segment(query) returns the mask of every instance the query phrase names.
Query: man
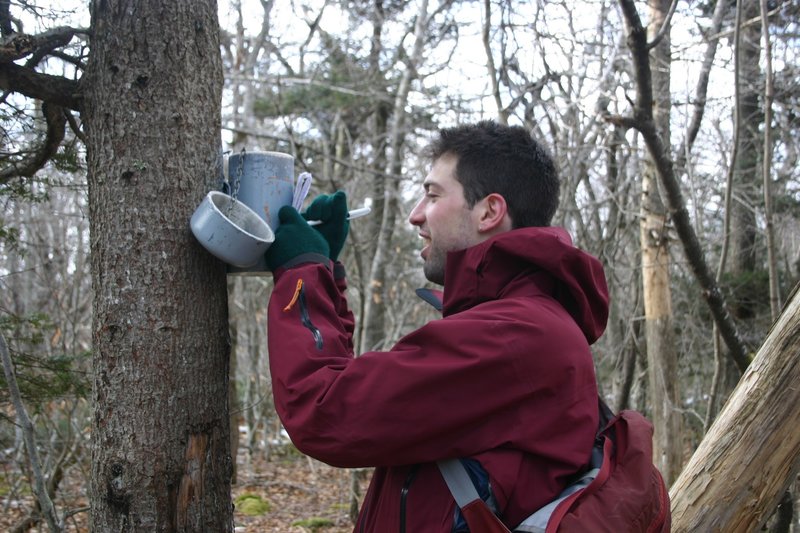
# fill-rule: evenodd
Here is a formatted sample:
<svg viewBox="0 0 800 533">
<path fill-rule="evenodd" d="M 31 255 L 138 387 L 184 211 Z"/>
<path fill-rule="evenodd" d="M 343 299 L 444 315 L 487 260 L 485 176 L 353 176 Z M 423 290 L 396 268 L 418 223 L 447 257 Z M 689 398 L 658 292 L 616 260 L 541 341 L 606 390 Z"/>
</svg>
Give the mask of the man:
<svg viewBox="0 0 800 533">
<path fill-rule="evenodd" d="M 430 149 L 433 165 L 423 184 L 424 195 L 408 218 L 419 230 L 426 278 L 444 286 L 442 317 L 401 338 L 389 352 L 367 352 L 354 359 L 352 339 L 354 320 L 347 306 L 342 268 L 336 261 L 347 231 L 344 193 L 317 198 L 303 216 L 324 220 L 313 230 L 293 208 L 283 208 L 276 239 L 266 256 L 276 279 L 269 307 L 269 353 L 276 409 L 295 445 L 304 453 L 338 467 L 376 467 L 355 531 L 362 532 L 450 533 L 467 530 L 435 461 L 460 457 L 483 496 L 510 529 L 554 497 L 587 465 L 598 423 L 597 389 L 589 345 L 601 335 L 607 319 L 607 290 L 600 262 L 572 246 L 565 231 L 548 226 L 558 201 L 558 178 L 550 155 L 522 128 L 482 122 L 443 130 Z"/>
</svg>

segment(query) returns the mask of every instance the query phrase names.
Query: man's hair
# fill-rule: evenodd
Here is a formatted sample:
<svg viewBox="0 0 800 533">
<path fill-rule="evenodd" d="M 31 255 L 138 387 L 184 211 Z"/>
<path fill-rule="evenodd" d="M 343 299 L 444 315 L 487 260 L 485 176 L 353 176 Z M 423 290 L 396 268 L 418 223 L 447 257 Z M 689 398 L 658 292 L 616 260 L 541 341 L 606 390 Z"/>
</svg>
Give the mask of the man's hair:
<svg viewBox="0 0 800 533">
<path fill-rule="evenodd" d="M 433 162 L 447 153 L 457 156 L 456 177 L 463 187 L 465 199 L 470 208 L 491 193 L 501 194 L 506 201 L 513 227 L 548 226 L 557 208 L 559 199 L 559 180 L 556 167 L 547 149 L 539 143 L 521 126 L 507 126 L 491 121 L 482 121 L 477 123 L 441 129 L 438 138 L 427 148 L 427 154 Z"/>
</svg>

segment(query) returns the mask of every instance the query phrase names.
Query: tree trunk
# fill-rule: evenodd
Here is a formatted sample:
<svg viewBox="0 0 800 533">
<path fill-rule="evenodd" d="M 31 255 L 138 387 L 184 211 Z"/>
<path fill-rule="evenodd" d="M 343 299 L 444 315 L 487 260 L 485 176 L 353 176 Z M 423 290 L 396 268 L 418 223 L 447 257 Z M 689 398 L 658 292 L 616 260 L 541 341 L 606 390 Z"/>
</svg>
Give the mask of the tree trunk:
<svg viewBox="0 0 800 533">
<path fill-rule="evenodd" d="M 759 62 L 761 33 L 759 24 L 742 24 L 738 54 L 737 52 L 740 85 L 737 92 L 738 134 L 738 145 L 733 163 L 733 201 L 731 205 L 731 222 L 730 271 L 734 278 L 732 284 L 734 288 L 732 309 L 734 316 L 747 324 L 755 319 L 757 302 L 754 297 L 758 295 L 766 300 L 766 294 L 755 290 L 754 283 L 757 266 L 756 238 L 757 234 L 756 211 L 755 206 L 760 204 L 759 190 L 761 182 L 759 162 L 759 153 L 761 149 L 759 126 L 764 121 L 759 104 L 761 89 L 759 82 L 762 78 Z M 744 21 L 758 16 L 758 0 L 744 0 L 742 4 Z M 753 329 L 745 325 L 744 330 Z"/>
<path fill-rule="evenodd" d="M 94 305 L 94 407 L 91 503 L 92 532 L 174 531 L 223 532 L 233 529 L 230 490 L 231 467 L 227 397 L 228 369 L 228 335 L 225 266 L 202 249 L 189 230 L 189 217 L 216 178 L 220 146 L 220 109 L 222 78 L 216 1 L 200 0 L 191 3 L 150 0 L 135 3 L 107 0 L 92 3 L 92 49 L 85 80 L 84 116 L 88 133 L 87 145 Z"/>
<path fill-rule="evenodd" d="M 491 16 L 492 12 L 490 0 L 483 0 L 483 8 L 484 16 L 482 22 L 482 41 L 486 55 L 486 65 L 492 94 L 497 110 L 497 121 L 502 124 L 507 125 L 508 121 L 509 112 L 503 105 L 500 90 L 500 85 L 497 70 L 494 61 L 493 52 L 491 42 Z"/>
<path fill-rule="evenodd" d="M 735 41 L 736 95 L 735 146 L 732 152 L 731 173 L 729 177 L 728 207 L 729 211 L 730 229 L 728 233 L 729 251 L 722 254 L 721 267 L 729 276 L 732 295 L 731 313 L 737 320 L 738 327 L 751 339 L 753 338 L 758 302 L 761 291 L 757 289 L 758 272 L 756 239 L 757 235 L 756 206 L 759 202 L 757 191 L 760 181 L 758 176 L 759 144 L 758 125 L 763 118 L 759 110 L 759 89 L 755 80 L 761 79 L 759 63 L 760 49 L 760 30 L 758 24 L 745 24 L 749 19 L 758 16 L 757 0 L 744 0 L 741 4 L 742 12 L 737 15 L 737 28 Z M 710 399 L 723 403 L 740 378 L 729 357 L 719 361 L 718 378 Z M 707 421 L 713 418 L 715 406 L 710 401 Z"/>
<path fill-rule="evenodd" d="M 370 270 L 370 279 L 368 296 L 365 306 L 363 331 L 360 346 L 362 351 L 384 349 L 388 340 L 386 314 L 387 274 L 394 257 L 392 250 L 392 240 L 396 223 L 400 210 L 398 203 L 400 192 L 400 185 L 395 176 L 401 174 L 403 163 L 403 153 L 407 131 L 406 126 L 408 96 L 418 68 L 421 64 L 428 24 L 428 1 L 422 0 L 415 24 L 413 49 L 407 61 L 407 67 L 397 86 L 391 118 L 391 128 L 386 132 L 389 140 L 389 156 L 386 169 L 389 177 L 379 177 L 383 185 L 380 189 L 383 195 L 381 203 L 380 218 L 372 218 L 380 221 L 374 253 Z"/>
<path fill-rule="evenodd" d="M 771 319 L 775 320 L 780 311 L 781 300 L 775 236 L 775 228 L 773 203 L 772 166 L 773 151 L 772 134 L 772 121 L 774 94 L 774 75 L 772 63 L 772 48 L 770 32 L 767 0 L 759 0 L 759 9 L 761 13 L 764 55 L 765 59 L 764 74 L 765 79 L 763 96 L 764 102 L 764 133 L 762 163 L 762 180 L 764 204 L 764 212 L 768 270 Z"/>
<path fill-rule="evenodd" d="M 651 417 L 654 427 L 654 454 L 655 462 L 669 486 L 681 469 L 681 417 L 679 409 L 680 401 L 678 391 L 677 354 L 673 323 L 670 283 L 670 253 L 668 233 L 668 216 L 657 185 L 657 172 L 653 161 L 649 160 L 643 177 L 641 231 L 643 293 L 645 312 L 645 329 L 648 365 L 649 387 L 653 408 Z M 654 107 L 653 117 L 667 150 L 670 134 L 669 122 L 670 108 L 670 41 L 668 30 L 657 46 L 651 50 Z M 650 42 L 665 23 L 670 0 L 650 0 Z"/>
<path fill-rule="evenodd" d="M 800 470 L 800 435 L 794 424 L 800 417 L 800 365 L 800 292 L 795 292 L 720 414 L 671 489 L 672 511 L 672 531 L 677 532 L 750 532 L 759 530 L 779 503 L 785 491 Z"/>
<path fill-rule="evenodd" d="M 359 334 L 355 337 L 357 353 L 381 348 L 385 340 L 386 318 L 384 295 L 384 272 L 373 270 L 374 258 L 383 255 L 380 250 L 379 236 L 383 234 L 384 212 L 392 207 L 386 202 L 389 177 L 381 172 L 375 175 L 372 184 L 373 213 L 366 222 L 368 225 L 367 234 L 377 237 L 368 241 L 364 269 L 368 276 L 364 294 L 363 307 Z M 380 99 L 376 102 L 372 120 L 373 137 L 372 146 L 373 157 L 372 166 L 380 171 L 388 168 L 387 144 L 388 127 L 391 111 L 391 107 L 389 103 Z M 377 84 L 385 75 L 379 61 L 383 50 L 382 40 L 385 18 L 384 0 L 377 0 L 373 3 L 371 48 L 368 61 L 370 78 Z"/>
</svg>

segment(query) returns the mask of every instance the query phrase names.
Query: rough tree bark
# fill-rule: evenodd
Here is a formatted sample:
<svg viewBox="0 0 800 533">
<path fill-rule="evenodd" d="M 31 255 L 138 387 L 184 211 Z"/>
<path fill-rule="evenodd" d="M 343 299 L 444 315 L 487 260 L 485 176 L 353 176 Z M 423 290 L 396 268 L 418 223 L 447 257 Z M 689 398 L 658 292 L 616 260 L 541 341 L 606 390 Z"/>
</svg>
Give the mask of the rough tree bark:
<svg viewBox="0 0 800 533">
<path fill-rule="evenodd" d="M 84 81 L 91 233 L 92 278 L 94 291 L 94 416 L 91 500 L 91 530 L 96 532 L 173 531 L 232 531 L 230 488 L 231 465 L 227 400 L 228 368 L 228 335 L 225 266 L 201 249 L 189 231 L 189 217 L 217 176 L 220 145 L 220 108 L 222 81 L 217 6 L 214 0 L 183 2 L 99 0 L 92 3 L 92 38 L 90 59 Z"/>
<path fill-rule="evenodd" d="M 672 511 L 672 528 L 674 532 L 748 532 L 760 530 L 800 469 L 800 432 L 796 431 L 794 421 L 800 419 L 800 360 L 800 292 L 795 292 L 718 417 L 671 489 Z"/>
</svg>

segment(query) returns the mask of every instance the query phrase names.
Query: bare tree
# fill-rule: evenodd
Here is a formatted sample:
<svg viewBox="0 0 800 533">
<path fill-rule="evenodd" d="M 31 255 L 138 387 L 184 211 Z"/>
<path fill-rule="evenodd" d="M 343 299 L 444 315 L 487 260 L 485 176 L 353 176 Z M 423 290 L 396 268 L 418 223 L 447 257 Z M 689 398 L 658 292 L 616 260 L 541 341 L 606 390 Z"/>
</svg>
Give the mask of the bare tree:
<svg viewBox="0 0 800 533">
<path fill-rule="evenodd" d="M 762 87 L 757 81 L 762 77 L 759 62 L 761 47 L 761 24 L 747 24 L 739 21 L 736 33 L 736 58 L 735 67 L 738 72 L 737 76 L 736 99 L 737 126 L 735 157 L 732 163 L 732 189 L 730 241 L 730 260 L 727 270 L 731 276 L 733 313 L 745 329 L 752 329 L 756 318 L 759 292 L 753 285 L 757 278 L 759 250 L 757 243 L 758 230 L 756 220 L 756 209 L 762 197 L 759 192 L 762 181 L 760 173 L 761 146 L 759 129 L 763 121 L 763 114 L 759 103 L 762 93 Z M 737 20 L 745 21 L 758 16 L 758 2 L 754 0 L 740 0 L 737 4 Z"/>
<path fill-rule="evenodd" d="M 366 300 L 362 330 L 361 346 L 363 350 L 381 349 L 389 340 L 385 334 L 385 300 L 388 265 L 393 261 L 392 246 L 392 238 L 398 221 L 400 204 L 399 200 L 400 182 L 396 179 L 383 180 L 382 190 L 383 197 L 375 199 L 384 206 L 380 211 L 378 239 L 375 245 L 370 269 L 369 296 Z M 397 87 L 391 114 L 391 127 L 387 133 L 389 156 L 387 162 L 387 173 L 392 176 L 399 175 L 403 166 L 403 153 L 407 131 L 407 115 L 406 110 L 411 84 L 421 66 L 424 48 L 428 35 L 429 14 L 427 0 L 422 0 L 413 27 L 413 44 L 406 63 L 406 67 Z"/>
<path fill-rule="evenodd" d="M 764 42 L 765 72 L 765 79 L 763 95 L 764 105 L 764 136 L 762 160 L 762 170 L 764 206 L 766 225 L 765 231 L 766 235 L 767 263 L 769 286 L 769 296 L 771 317 L 774 321 L 778 316 L 781 304 L 777 265 L 773 208 L 772 177 L 772 159 L 773 155 L 772 136 L 772 109 L 774 97 L 774 75 L 772 63 L 772 46 L 770 34 L 768 8 L 765 0 L 759 0 L 759 9 L 761 16 L 761 30 Z"/>
<path fill-rule="evenodd" d="M 674 335 L 670 273 L 671 259 L 668 217 L 658 188 L 657 169 L 650 158 L 643 172 L 641 233 L 643 293 L 649 381 L 654 429 L 654 459 L 668 485 L 676 478 L 682 466 L 682 441 L 680 403 L 677 363 L 678 355 Z M 653 120 L 664 143 L 664 149 L 669 151 L 671 98 L 670 87 L 670 0 L 652 0 L 649 4 L 650 19 L 648 29 L 652 70 L 654 107 Z"/>
<path fill-rule="evenodd" d="M 608 117 L 611 122 L 637 129 L 642 135 L 656 166 L 660 181 L 666 193 L 670 214 L 692 270 L 702 290 L 702 295 L 707 302 L 716 323 L 733 359 L 741 372 L 749 365 L 746 346 L 743 342 L 727 308 L 723 294 L 710 271 L 704 254 L 690 220 L 680 185 L 675 176 L 673 162 L 662 137 L 659 133 L 652 115 L 653 95 L 652 74 L 648 55 L 649 49 L 646 29 L 642 25 L 634 3 L 628 0 L 619 0 L 627 27 L 628 43 L 633 55 L 633 63 L 637 86 L 637 97 L 632 117 Z"/>
</svg>

